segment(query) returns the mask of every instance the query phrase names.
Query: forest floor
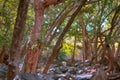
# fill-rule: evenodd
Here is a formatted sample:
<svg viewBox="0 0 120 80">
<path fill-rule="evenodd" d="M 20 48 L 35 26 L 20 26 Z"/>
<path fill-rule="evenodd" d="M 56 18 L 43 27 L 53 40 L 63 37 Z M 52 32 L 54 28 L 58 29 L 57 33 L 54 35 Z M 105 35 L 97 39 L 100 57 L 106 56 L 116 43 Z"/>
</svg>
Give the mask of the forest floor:
<svg viewBox="0 0 120 80">
<path fill-rule="evenodd" d="M 16 77 L 14 80 L 120 80 L 120 73 L 109 73 L 109 74 L 105 72 L 105 67 L 106 66 L 102 67 L 98 64 L 94 64 L 96 65 L 89 66 L 89 61 L 86 61 L 84 67 L 83 64 L 81 61 L 77 61 L 73 63 L 66 61 L 62 61 L 60 62 L 56 62 L 50 66 L 52 67 L 49 69 L 47 74 L 42 74 L 40 71 L 38 67 L 38 72 L 35 74 L 24 73 Z M 7 69 L 7 65 L 1 65 L 0 68 L 0 80 L 6 80 Z"/>
</svg>

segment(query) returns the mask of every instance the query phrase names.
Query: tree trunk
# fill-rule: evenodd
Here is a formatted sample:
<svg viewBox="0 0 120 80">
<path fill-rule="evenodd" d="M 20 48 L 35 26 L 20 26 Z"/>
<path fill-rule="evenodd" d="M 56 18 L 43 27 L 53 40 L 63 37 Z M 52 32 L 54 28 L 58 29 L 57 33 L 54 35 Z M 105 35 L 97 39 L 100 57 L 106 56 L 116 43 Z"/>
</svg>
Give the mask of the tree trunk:
<svg viewBox="0 0 120 80">
<path fill-rule="evenodd" d="M 0 63 L 3 63 L 4 62 L 4 58 L 6 50 L 5 46 L 3 46 L 1 51 L 0 54 Z"/>
<path fill-rule="evenodd" d="M 82 18 L 81 17 L 80 22 L 82 27 L 82 31 L 83 41 L 83 66 L 85 64 L 85 60 L 88 59 L 89 54 L 88 53 L 89 50 L 88 45 L 88 38 L 87 34 L 86 25 L 84 23 Z"/>
<path fill-rule="evenodd" d="M 26 21 L 28 8 L 29 0 L 20 0 L 18 10 L 16 21 L 14 27 L 14 29 L 12 41 L 10 52 L 9 61 L 8 69 L 7 80 L 13 80 L 16 74 L 17 75 L 19 72 L 19 63 L 21 48 L 20 50 L 22 42 L 24 34 L 25 28 L 25 23 Z"/>
<path fill-rule="evenodd" d="M 74 45 L 72 57 L 72 62 L 73 64 L 75 60 L 75 56 L 76 46 L 76 42 L 77 34 L 75 34 L 74 39 Z M 77 29 L 74 30 L 77 31 Z"/>
<path fill-rule="evenodd" d="M 70 19 L 62 32 L 59 37 L 53 49 L 53 53 L 48 60 L 46 64 L 46 66 L 44 70 L 43 71 L 44 74 L 46 74 L 48 70 L 54 59 L 57 55 L 57 53 L 58 53 L 60 49 L 60 45 L 62 44 L 62 41 L 66 33 L 73 22 L 76 16 L 81 9 L 84 4 L 85 4 L 86 0 L 81 0 L 79 5 L 75 12 L 73 13 L 71 18 Z M 57 52 L 56 53 L 56 51 L 57 51 Z"/>
<path fill-rule="evenodd" d="M 40 54 L 39 50 L 34 49 L 34 47 L 32 50 L 33 45 L 35 45 L 39 46 L 37 42 L 37 39 L 38 41 L 42 28 L 43 22 L 44 16 L 43 18 L 44 12 L 44 8 L 43 3 L 39 0 L 34 0 L 34 4 L 35 18 L 35 23 L 33 27 L 31 29 L 30 36 L 30 40 L 28 40 L 29 42 L 27 43 L 27 47 L 26 51 L 27 49 L 27 54 L 25 56 L 23 67 L 21 72 L 34 73 L 36 72 L 36 68 L 38 59 L 38 57 Z"/>
<path fill-rule="evenodd" d="M 39 43 L 38 41 L 42 31 L 42 27 L 44 18 L 44 10 L 49 6 L 53 4 L 56 4 L 62 1 L 60 0 L 47 0 L 43 1 L 39 0 L 34 0 L 34 4 L 35 18 L 35 23 L 31 30 L 30 37 L 30 39 L 27 45 L 27 53 L 25 57 L 24 64 L 21 72 L 35 73 L 36 71 L 37 63 L 39 59 L 39 56 L 41 56 L 43 48 L 44 43 L 43 45 L 43 43 Z M 36 47 L 33 46 L 36 45 Z M 65 0 L 61 0 L 63 1 Z M 36 48 L 37 46 L 37 50 Z"/>
</svg>

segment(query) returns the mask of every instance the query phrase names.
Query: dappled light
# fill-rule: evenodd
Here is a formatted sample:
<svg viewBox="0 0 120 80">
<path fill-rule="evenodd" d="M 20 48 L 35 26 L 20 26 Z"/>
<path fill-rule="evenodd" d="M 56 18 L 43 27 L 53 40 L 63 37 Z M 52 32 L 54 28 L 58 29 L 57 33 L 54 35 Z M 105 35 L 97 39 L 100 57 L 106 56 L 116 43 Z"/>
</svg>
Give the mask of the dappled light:
<svg viewBox="0 0 120 80">
<path fill-rule="evenodd" d="M 120 80 L 120 0 L 0 0 L 0 80 Z"/>
</svg>

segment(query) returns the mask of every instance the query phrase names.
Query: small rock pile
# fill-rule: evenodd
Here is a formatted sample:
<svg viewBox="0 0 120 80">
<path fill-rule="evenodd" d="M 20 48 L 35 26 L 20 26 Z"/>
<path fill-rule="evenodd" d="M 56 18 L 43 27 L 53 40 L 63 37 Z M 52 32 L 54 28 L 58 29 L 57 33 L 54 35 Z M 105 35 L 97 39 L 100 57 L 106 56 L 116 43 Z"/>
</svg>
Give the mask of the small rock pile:
<svg viewBox="0 0 120 80">
<path fill-rule="evenodd" d="M 89 67 L 83 68 L 83 66 L 82 62 L 77 62 L 73 64 L 74 63 L 70 64 L 68 63 L 64 61 L 65 62 L 60 63 L 62 64 L 58 66 L 59 65 L 54 64 L 52 65 L 48 72 L 49 73 L 44 75 L 40 74 L 38 75 L 42 75 L 41 78 L 45 80 L 90 80 L 90 79 L 92 76 L 93 72 L 94 72 L 96 71 L 91 72 L 92 67 Z M 86 64 L 87 66 L 87 63 Z"/>
<path fill-rule="evenodd" d="M 43 74 L 39 72 L 35 74 L 25 73 L 18 75 L 17 74 L 14 80 L 91 80 L 89 79 L 93 76 L 92 75 L 95 71 L 93 68 L 93 67 L 88 66 L 88 67 L 83 68 L 83 66 L 82 62 L 78 61 L 80 62 L 70 63 L 66 62 L 68 61 L 62 61 L 64 62 L 60 62 L 60 65 L 54 64 L 53 63 L 50 69 L 49 69 L 47 74 Z M 6 65 L 2 65 L 1 67 L 0 65 L 0 80 L 6 80 L 7 68 L 7 66 Z M 84 63 L 86 64 L 86 67 L 88 64 L 88 62 Z"/>
</svg>

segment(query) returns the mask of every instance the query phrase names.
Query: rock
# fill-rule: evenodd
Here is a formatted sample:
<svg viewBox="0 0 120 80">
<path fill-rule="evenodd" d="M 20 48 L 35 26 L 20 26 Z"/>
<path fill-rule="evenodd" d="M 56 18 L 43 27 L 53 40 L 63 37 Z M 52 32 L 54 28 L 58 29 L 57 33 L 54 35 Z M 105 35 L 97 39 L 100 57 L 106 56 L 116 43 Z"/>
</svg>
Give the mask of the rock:
<svg viewBox="0 0 120 80">
<path fill-rule="evenodd" d="M 48 75 L 50 73 L 54 73 L 56 69 L 54 68 L 52 68 L 48 70 Z"/>
<path fill-rule="evenodd" d="M 74 80 L 90 80 L 90 79 L 92 76 L 92 74 L 79 74 L 81 75 L 76 75 L 76 79 Z"/>
<path fill-rule="evenodd" d="M 67 80 L 63 77 L 59 77 L 61 78 L 58 78 L 58 80 Z"/>
<path fill-rule="evenodd" d="M 1 65 L 0 68 L 0 80 L 5 80 L 7 73 L 7 66 L 5 65 Z"/>
<path fill-rule="evenodd" d="M 69 67 L 68 70 L 68 72 L 72 74 L 76 74 L 77 68 L 73 67 Z"/>
<path fill-rule="evenodd" d="M 56 74 L 55 76 L 54 74 L 53 80 L 58 80 L 59 79 L 60 80 L 61 79 L 65 80 L 66 74 Z M 65 79 L 63 79 L 63 78 L 64 78 Z"/>
<path fill-rule="evenodd" d="M 16 76 L 14 80 L 41 80 L 37 74 L 24 73 L 22 74 L 21 74 L 17 76 Z"/>
<path fill-rule="evenodd" d="M 68 68 L 64 66 L 62 66 L 59 68 L 62 73 L 66 73 L 68 70 Z"/>
<path fill-rule="evenodd" d="M 62 61 L 62 65 L 65 66 L 67 65 L 67 62 L 66 61 Z"/>
<path fill-rule="evenodd" d="M 54 72 L 56 74 L 62 74 L 62 70 L 61 72 L 60 68 L 56 68 Z"/>
<path fill-rule="evenodd" d="M 56 74 L 48 74 L 44 75 L 45 76 L 41 79 L 44 80 L 55 80 L 53 79 L 55 75 Z"/>
<path fill-rule="evenodd" d="M 73 65 L 78 68 L 82 68 L 83 67 L 83 63 L 80 61 L 81 62 L 77 62 Z"/>
</svg>

